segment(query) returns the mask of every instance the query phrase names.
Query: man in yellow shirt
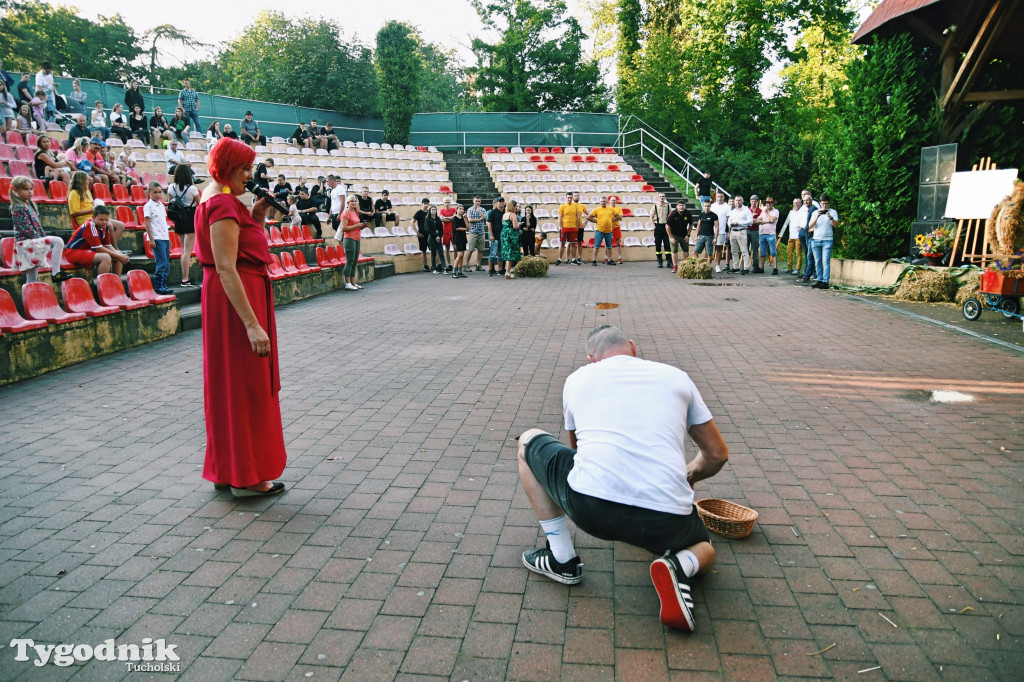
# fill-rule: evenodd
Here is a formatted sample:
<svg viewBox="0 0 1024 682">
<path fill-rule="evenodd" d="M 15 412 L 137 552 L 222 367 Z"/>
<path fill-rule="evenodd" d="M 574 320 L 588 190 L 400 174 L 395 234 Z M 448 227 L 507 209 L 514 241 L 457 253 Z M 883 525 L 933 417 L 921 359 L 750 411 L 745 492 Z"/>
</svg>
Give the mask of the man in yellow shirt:
<svg viewBox="0 0 1024 682">
<path fill-rule="evenodd" d="M 617 263 L 622 264 L 622 245 L 621 222 L 624 214 L 621 208 L 617 204 L 619 198 L 612 194 L 608 199 L 608 204 L 610 208 L 614 209 L 615 215 L 613 218 L 613 244 L 617 249 L 618 258 Z"/>
<path fill-rule="evenodd" d="M 586 213 L 581 204 L 573 202 L 573 193 L 567 192 L 565 202 L 558 208 L 560 227 L 560 234 L 561 244 L 558 258 L 555 263 L 556 266 L 562 264 L 562 258 L 563 252 L 567 257 L 565 263 L 574 263 L 578 257 L 582 257 L 582 250 L 577 251 L 578 231 L 583 229 L 582 215 Z"/>
<path fill-rule="evenodd" d="M 605 245 L 606 256 L 605 263 L 611 265 L 617 265 L 612 258 L 612 249 L 614 222 L 618 211 L 616 207 L 608 207 L 606 197 L 601 197 L 600 206 L 594 209 L 587 218 L 588 222 L 596 222 L 594 249 L 592 265 L 597 267 L 597 253 L 603 242 Z"/>
</svg>

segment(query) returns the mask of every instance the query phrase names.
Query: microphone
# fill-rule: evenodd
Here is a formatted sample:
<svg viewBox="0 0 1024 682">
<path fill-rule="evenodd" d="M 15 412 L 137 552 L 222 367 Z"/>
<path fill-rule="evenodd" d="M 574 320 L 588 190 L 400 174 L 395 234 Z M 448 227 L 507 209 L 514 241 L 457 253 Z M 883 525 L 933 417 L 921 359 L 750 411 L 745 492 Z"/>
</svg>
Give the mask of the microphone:
<svg viewBox="0 0 1024 682">
<path fill-rule="evenodd" d="M 276 201 L 276 199 L 260 185 L 252 179 L 245 183 L 245 188 L 254 195 L 268 203 L 271 207 L 284 214 L 288 214 L 289 210 Z"/>
</svg>

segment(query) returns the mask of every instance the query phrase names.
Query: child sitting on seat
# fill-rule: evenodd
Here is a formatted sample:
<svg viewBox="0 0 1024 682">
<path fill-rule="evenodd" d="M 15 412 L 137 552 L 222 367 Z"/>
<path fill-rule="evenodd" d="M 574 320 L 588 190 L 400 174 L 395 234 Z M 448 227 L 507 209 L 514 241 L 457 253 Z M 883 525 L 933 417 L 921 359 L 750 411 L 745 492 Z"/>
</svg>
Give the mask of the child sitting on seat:
<svg viewBox="0 0 1024 682">
<path fill-rule="evenodd" d="M 60 266 L 64 243 L 60 237 L 46 235 L 41 225 L 38 213 L 31 198 L 33 194 L 33 181 L 25 176 L 17 176 L 11 181 L 10 204 L 11 217 L 16 237 L 13 261 L 13 267 L 26 274 L 26 283 L 38 282 L 38 272 L 40 267 L 45 265 L 45 259 L 49 255 L 51 262 L 51 275 L 54 281 L 63 281 L 70 278 L 69 274 L 60 271 Z"/>
</svg>

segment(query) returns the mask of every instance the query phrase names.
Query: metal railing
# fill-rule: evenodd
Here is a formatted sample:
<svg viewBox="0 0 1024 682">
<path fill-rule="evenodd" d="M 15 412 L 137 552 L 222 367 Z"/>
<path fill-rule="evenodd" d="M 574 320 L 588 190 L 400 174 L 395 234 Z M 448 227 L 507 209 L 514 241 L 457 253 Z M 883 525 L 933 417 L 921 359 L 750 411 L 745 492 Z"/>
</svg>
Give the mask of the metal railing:
<svg viewBox="0 0 1024 682">
<path fill-rule="evenodd" d="M 615 145 L 607 143 L 613 134 L 608 132 L 537 131 L 516 131 L 503 130 L 499 131 L 413 131 L 410 136 L 412 143 L 416 145 L 415 136 L 431 136 L 430 144 L 438 149 L 460 150 L 464 153 L 470 149 L 488 146 L 498 147 L 551 146 L 577 147 L 584 146 L 588 148 L 592 146 L 611 147 Z M 439 144 L 437 138 L 452 140 L 446 144 Z M 591 143 L 584 141 L 589 135 Z M 488 140 L 481 143 L 477 140 Z M 513 137 L 516 142 L 510 142 Z M 471 144 L 468 139 L 474 140 Z"/>
<path fill-rule="evenodd" d="M 691 160 L 691 154 L 666 138 L 637 116 L 629 115 L 624 119 L 620 118 L 620 129 L 615 146 L 624 157 L 628 150 L 636 150 L 639 156 L 652 158 L 660 164 L 663 176 L 667 168 L 685 181 L 688 186 L 686 194 L 692 191 L 696 178 L 703 177 L 704 171 L 696 166 Z M 713 186 L 727 197 L 731 197 L 730 193 L 714 181 Z"/>
</svg>

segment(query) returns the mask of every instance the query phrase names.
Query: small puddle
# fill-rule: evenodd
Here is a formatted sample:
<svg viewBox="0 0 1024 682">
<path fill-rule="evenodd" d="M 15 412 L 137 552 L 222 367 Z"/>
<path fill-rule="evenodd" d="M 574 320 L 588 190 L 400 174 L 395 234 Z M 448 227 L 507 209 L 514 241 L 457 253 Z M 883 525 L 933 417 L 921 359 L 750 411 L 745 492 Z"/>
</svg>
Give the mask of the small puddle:
<svg viewBox="0 0 1024 682">
<path fill-rule="evenodd" d="M 946 390 L 934 390 L 922 389 L 910 391 L 902 394 L 900 396 L 911 401 L 920 402 L 955 403 L 967 403 L 975 401 L 975 397 L 971 395 L 956 391 Z"/>
<path fill-rule="evenodd" d="M 585 307 L 600 310 L 607 310 L 619 308 L 619 304 L 611 302 L 598 302 L 596 303 L 588 303 L 584 304 Z"/>
<path fill-rule="evenodd" d="M 745 285 L 738 283 L 714 282 L 692 282 L 691 284 L 695 286 L 730 286 L 741 287 Z"/>
</svg>

